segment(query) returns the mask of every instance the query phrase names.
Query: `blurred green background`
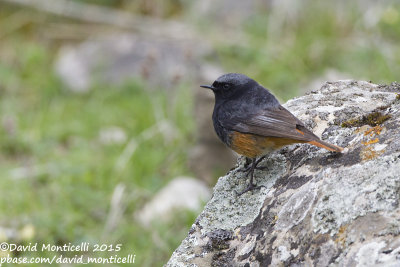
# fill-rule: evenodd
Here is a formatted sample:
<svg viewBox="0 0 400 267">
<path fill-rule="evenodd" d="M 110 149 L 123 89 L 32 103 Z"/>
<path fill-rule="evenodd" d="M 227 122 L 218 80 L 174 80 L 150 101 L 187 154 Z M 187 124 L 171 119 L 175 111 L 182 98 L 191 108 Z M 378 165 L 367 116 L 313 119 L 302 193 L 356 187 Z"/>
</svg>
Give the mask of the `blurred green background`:
<svg viewBox="0 0 400 267">
<path fill-rule="evenodd" d="M 22 244 L 38 242 L 56 244 L 87 242 L 95 243 L 124 244 L 120 255 L 135 254 L 137 266 L 162 266 L 184 237 L 197 216 L 196 212 L 181 211 L 168 221 L 156 221 L 149 227 L 141 226 L 133 215 L 174 177 L 194 174 L 187 166 L 188 150 L 195 142 L 194 103 L 198 82 L 211 84 L 212 80 L 193 80 L 190 76 L 184 77 L 167 89 L 161 84 L 155 85 L 151 82 L 154 77 L 134 77 L 116 85 L 95 81 L 86 92 L 77 93 L 67 88 L 55 71 L 55 61 L 61 47 L 78 45 L 92 35 L 126 32 L 134 34 L 136 29 L 52 13 L 40 8 L 13 4 L 12 0 L 0 1 L 0 206 L 0 240 Z M 299 3 L 295 1 L 256 1 L 247 9 L 228 1 L 209 1 L 201 6 L 193 0 L 153 0 L 147 1 L 103 0 L 99 1 L 74 1 L 86 8 L 101 6 L 105 12 L 123 11 L 138 17 L 138 26 L 148 18 L 159 23 L 174 21 L 189 27 L 194 40 L 200 44 L 204 41 L 210 52 L 196 60 L 197 65 L 210 64 L 218 66 L 225 72 L 240 72 L 254 78 L 269 88 L 283 101 L 321 86 L 325 80 L 346 78 L 370 80 L 375 83 L 387 83 L 397 80 L 400 72 L 400 5 L 393 1 L 372 2 L 323 1 L 311 0 Z M 112 199 L 117 187 L 123 188 L 123 195 L 119 203 L 121 215 L 112 227 L 107 222 L 112 213 Z M 105 142 L 100 136 L 111 127 L 121 128 L 123 137 L 121 142 Z M 161 121 L 167 120 L 174 134 L 159 130 L 144 138 L 143 132 Z M 139 140 L 136 150 L 127 159 L 121 158 L 130 140 Z M 13 256 L 43 256 L 47 253 L 23 252 Z M 95 254 L 109 256 L 108 252 Z"/>
</svg>

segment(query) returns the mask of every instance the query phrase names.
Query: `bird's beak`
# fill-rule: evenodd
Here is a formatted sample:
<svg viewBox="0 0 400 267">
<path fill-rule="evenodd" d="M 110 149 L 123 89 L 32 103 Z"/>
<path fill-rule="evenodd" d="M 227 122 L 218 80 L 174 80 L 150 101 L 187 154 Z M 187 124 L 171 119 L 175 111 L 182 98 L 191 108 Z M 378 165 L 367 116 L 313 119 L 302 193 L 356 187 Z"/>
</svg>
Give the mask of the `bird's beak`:
<svg viewBox="0 0 400 267">
<path fill-rule="evenodd" d="M 200 85 L 200 87 L 209 89 L 214 90 L 214 87 L 211 85 Z"/>
</svg>

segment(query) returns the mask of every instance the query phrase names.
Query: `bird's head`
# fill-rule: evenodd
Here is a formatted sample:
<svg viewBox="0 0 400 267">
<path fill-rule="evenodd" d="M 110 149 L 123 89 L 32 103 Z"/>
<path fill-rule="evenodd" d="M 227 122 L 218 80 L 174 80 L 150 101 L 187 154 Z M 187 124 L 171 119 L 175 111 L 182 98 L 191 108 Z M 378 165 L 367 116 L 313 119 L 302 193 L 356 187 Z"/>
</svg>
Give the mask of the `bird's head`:
<svg viewBox="0 0 400 267">
<path fill-rule="evenodd" d="M 245 75 L 237 73 L 229 73 L 221 76 L 214 81 L 212 85 L 200 85 L 204 88 L 210 89 L 215 93 L 216 100 L 221 99 L 226 99 L 244 92 L 248 89 L 254 86 L 258 85 L 257 82 L 250 78 Z"/>
</svg>

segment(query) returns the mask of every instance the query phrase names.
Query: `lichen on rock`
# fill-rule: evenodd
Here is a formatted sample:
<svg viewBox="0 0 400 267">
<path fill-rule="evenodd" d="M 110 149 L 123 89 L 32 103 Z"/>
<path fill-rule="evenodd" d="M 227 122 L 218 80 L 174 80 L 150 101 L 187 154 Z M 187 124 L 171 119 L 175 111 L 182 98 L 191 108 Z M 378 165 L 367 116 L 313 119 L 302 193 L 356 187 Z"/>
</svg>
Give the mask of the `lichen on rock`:
<svg viewBox="0 0 400 267">
<path fill-rule="evenodd" d="M 326 83 L 322 88 L 307 95 L 290 100 L 284 105 L 324 140 L 346 148 L 344 153 L 338 154 L 305 144 L 291 145 L 268 155 L 260 165 L 267 166 L 268 170 L 256 170 L 255 177 L 256 183 L 267 187 L 238 196 L 235 192 L 243 190 L 248 182 L 242 170 L 247 160 L 240 158 L 236 167 L 225 176 L 220 178 L 214 189 L 213 196 L 195 222 L 187 237 L 173 254 L 166 266 L 287 266 L 291 265 L 310 266 L 363 266 L 367 265 L 400 266 L 400 141 L 400 102 L 398 98 L 400 86 L 396 83 L 386 86 L 360 81 L 347 80 Z"/>
</svg>

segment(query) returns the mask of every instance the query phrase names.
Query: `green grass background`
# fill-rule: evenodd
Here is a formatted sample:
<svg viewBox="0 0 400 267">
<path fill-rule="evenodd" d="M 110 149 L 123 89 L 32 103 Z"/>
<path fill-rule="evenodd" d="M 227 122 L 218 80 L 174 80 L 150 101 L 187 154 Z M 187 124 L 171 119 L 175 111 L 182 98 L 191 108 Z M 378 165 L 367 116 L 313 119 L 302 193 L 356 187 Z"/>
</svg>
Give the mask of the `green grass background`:
<svg viewBox="0 0 400 267">
<path fill-rule="evenodd" d="M 39 243 L 58 244 L 88 242 L 95 243 L 124 244 L 119 255 L 136 254 L 137 266 L 159 266 L 165 263 L 184 237 L 197 215 L 189 212 L 178 213 L 169 223 L 156 222 L 149 228 L 144 228 L 135 221 L 133 214 L 172 178 L 182 175 L 192 175 L 186 164 L 189 148 L 194 144 L 193 95 L 191 83 L 183 82 L 172 91 L 152 87 L 143 80 L 131 80 L 119 86 L 95 85 L 88 93 L 76 94 L 67 90 L 54 73 L 53 61 L 62 42 L 43 38 L 40 34 L 47 24 L 62 19 L 6 5 L 0 2 L 0 235 L 1 240 L 20 244 Z M 338 16 L 329 4 L 315 3 L 302 11 L 296 23 L 284 25 L 279 33 L 271 36 L 267 30 L 270 22 L 268 10 L 261 10 L 236 29 L 244 38 L 242 42 L 231 42 L 223 38 L 223 30 L 210 22 L 191 21 L 188 11 L 193 3 L 189 1 L 165 1 L 161 9 L 151 8 L 162 2 L 154 0 L 147 5 L 142 1 L 87 1 L 152 16 L 180 19 L 194 25 L 202 36 L 214 46 L 215 53 L 203 61 L 219 64 L 228 72 L 243 72 L 271 88 L 281 99 L 286 100 L 298 95 L 300 89 L 329 69 L 334 69 L 358 79 L 363 78 L 377 83 L 394 82 L 400 73 L 400 7 L 396 5 L 385 6 L 377 24 L 370 29 L 362 23 L 362 12 L 354 6 L 347 6 Z M 99 131 L 114 125 L 124 130 L 129 140 L 136 137 L 160 120 L 160 116 L 176 130 L 170 135 L 159 133 L 141 143 L 124 168 L 117 169 L 116 164 L 127 143 L 106 145 L 99 142 Z M 116 228 L 105 232 L 105 223 L 110 210 L 110 201 L 117 184 L 124 184 L 123 215 Z M 18 11 L 32 19 L 16 28 L 9 18 Z M 4 237 L 7 228 L 17 231 L 15 240 Z M 43 256 L 47 253 L 27 252 L 12 256 Z M 110 253 L 96 253 L 95 256 L 109 256 Z"/>
</svg>

